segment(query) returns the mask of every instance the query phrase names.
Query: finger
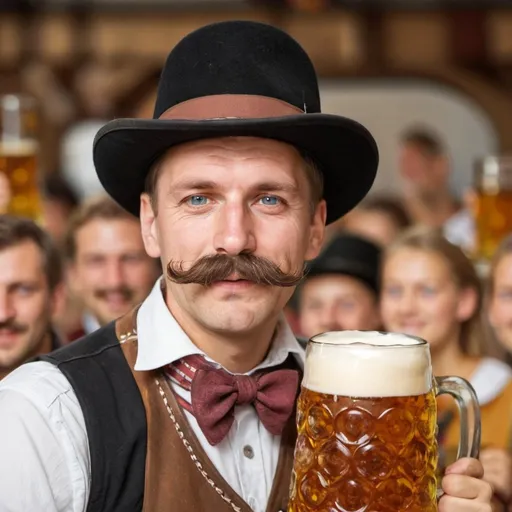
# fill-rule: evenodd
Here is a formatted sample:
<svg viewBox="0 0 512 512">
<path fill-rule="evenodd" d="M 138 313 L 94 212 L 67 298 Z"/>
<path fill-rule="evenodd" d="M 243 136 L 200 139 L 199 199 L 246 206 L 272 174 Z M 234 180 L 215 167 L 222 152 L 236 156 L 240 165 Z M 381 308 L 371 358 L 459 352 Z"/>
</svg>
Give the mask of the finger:
<svg viewBox="0 0 512 512">
<path fill-rule="evenodd" d="M 474 502 L 469 501 L 465 499 L 448 496 L 445 495 L 440 499 L 438 507 L 438 512 L 492 512 L 492 507 L 490 503 Z"/>
<path fill-rule="evenodd" d="M 482 464 L 479 460 L 471 458 L 463 458 L 458 460 L 454 463 L 447 467 L 445 473 L 446 475 L 453 474 L 464 475 L 476 478 L 482 478 L 483 474 L 483 468 Z"/>
<path fill-rule="evenodd" d="M 451 474 L 444 477 L 441 482 L 443 491 L 449 496 L 454 497 L 475 500 L 482 502 L 490 501 L 493 493 L 492 487 L 489 483 L 479 479 L 457 474 Z"/>
</svg>

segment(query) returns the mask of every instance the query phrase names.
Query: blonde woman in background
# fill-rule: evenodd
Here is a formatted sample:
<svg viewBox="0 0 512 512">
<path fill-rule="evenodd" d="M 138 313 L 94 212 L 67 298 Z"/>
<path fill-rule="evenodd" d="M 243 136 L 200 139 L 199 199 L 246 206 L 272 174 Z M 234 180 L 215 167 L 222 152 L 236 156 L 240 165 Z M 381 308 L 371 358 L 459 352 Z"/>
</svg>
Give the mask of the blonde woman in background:
<svg viewBox="0 0 512 512">
<path fill-rule="evenodd" d="M 475 389 L 481 406 L 482 422 L 482 445 L 481 458 L 484 468 L 484 478 L 493 485 L 496 495 L 496 510 L 507 510 L 512 497 L 512 480 L 510 446 L 512 431 L 512 372 L 508 366 L 499 360 L 487 356 L 488 348 L 481 324 L 482 296 L 481 284 L 473 266 L 461 249 L 447 241 L 440 231 L 430 228 L 415 228 L 406 232 L 387 249 L 384 256 L 382 270 L 381 315 L 386 330 L 407 333 L 429 341 L 435 375 L 458 375 L 470 381 Z M 439 440 L 444 466 L 455 459 L 459 435 L 459 422 L 454 401 L 446 396 L 439 399 Z"/>
<path fill-rule="evenodd" d="M 492 327 L 495 336 L 500 345 L 506 352 L 506 360 L 511 367 L 512 365 L 512 234 L 501 242 L 501 244 L 497 250 L 491 263 L 487 292 L 487 313 L 489 322 Z"/>
</svg>

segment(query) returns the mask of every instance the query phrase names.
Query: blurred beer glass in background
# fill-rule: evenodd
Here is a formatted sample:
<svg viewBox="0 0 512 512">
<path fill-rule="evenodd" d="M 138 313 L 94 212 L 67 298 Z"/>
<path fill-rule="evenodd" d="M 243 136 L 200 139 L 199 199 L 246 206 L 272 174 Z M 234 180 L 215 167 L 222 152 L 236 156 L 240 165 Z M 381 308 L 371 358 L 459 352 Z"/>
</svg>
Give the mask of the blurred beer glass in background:
<svg viewBox="0 0 512 512">
<path fill-rule="evenodd" d="M 420 339 L 399 334 L 346 331 L 326 333 L 312 338 L 308 344 L 302 388 L 297 407 L 298 434 L 291 485 L 289 512 L 326 511 L 355 512 L 437 512 L 438 485 L 437 478 L 438 451 L 436 438 L 437 424 L 436 396 L 445 392 L 455 397 L 461 416 L 461 434 L 458 457 L 478 456 L 480 440 L 480 414 L 474 390 L 465 380 L 457 377 L 433 378 L 428 344 Z"/>
<path fill-rule="evenodd" d="M 502 239 L 512 231 L 512 156 L 489 156 L 477 162 L 475 170 L 474 184 L 476 193 L 475 204 L 476 245 L 475 254 L 475 261 L 483 264 L 489 262 Z"/>
<path fill-rule="evenodd" d="M 38 165 L 38 116 L 36 100 L 28 96 L 10 94 L 0 97 L 0 186 L 1 192 L 0 205 L 3 213 L 9 213 L 31 218 L 36 221 L 40 220 L 41 212 Z"/>
</svg>

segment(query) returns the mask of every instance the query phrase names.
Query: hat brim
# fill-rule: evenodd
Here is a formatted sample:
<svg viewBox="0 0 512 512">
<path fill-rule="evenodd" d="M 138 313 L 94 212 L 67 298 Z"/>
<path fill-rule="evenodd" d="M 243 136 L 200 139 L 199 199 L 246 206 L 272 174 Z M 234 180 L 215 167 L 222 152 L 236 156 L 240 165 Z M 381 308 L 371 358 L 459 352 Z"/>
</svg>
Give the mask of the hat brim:
<svg viewBox="0 0 512 512">
<path fill-rule="evenodd" d="M 154 161 L 172 146 L 201 139 L 230 136 L 250 136 L 274 139 L 293 145 L 305 151 L 319 163 L 324 177 L 324 198 L 327 204 L 327 224 L 335 221 L 356 206 L 369 191 L 375 179 L 378 163 L 378 150 L 375 141 L 366 128 L 351 119 L 329 114 L 299 114 L 285 117 L 249 119 L 181 120 L 119 119 L 107 123 L 96 135 L 93 147 L 94 162 L 99 179 L 108 194 L 130 213 L 139 216 L 140 208 L 140 195 L 143 191 L 148 170 Z"/>
</svg>

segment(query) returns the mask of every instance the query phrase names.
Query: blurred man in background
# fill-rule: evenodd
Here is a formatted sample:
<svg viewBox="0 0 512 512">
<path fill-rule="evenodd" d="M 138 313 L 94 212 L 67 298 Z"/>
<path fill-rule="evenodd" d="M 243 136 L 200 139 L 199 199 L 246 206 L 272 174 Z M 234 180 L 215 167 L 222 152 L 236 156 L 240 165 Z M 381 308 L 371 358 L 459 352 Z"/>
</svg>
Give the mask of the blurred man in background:
<svg viewBox="0 0 512 512">
<path fill-rule="evenodd" d="M 299 297 L 300 325 L 300 333 L 307 338 L 323 332 L 338 330 L 376 330 L 380 328 L 380 318 L 378 306 L 378 278 L 381 250 L 377 245 L 370 241 L 355 235 L 343 234 L 334 239 L 318 258 L 311 263 L 306 280 L 301 288 Z"/>
<path fill-rule="evenodd" d="M 69 265 L 69 283 L 75 294 L 82 299 L 85 309 L 83 324 L 83 333 L 75 333 L 75 339 L 80 334 L 91 332 L 124 314 L 145 299 L 159 274 L 156 262 L 146 254 L 141 235 L 139 221 L 106 196 L 99 196 L 86 201 L 77 211 L 71 220 L 66 238 L 65 249 Z"/>
<path fill-rule="evenodd" d="M 63 242 L 69 220 L 79 203 L 78 197 L 68 184 L 65 179 L 55 173 L 50 175 L 45 176 L 42 186 L 42 205 L 44 226 L 46 230 L 60 246 Z"/>
<path fill-rule="evenodd" d="M 340 226 L 343 230 L 363 237 L 379 245 L 384 247 L 393 242 L 411 223 L 408 215 L 401 202 L 391 197 L 381 196 L 375 196 L 364 201 L 342 219 Z"/>
<path fill-rule="evenodd" d="M 52 316 L 62 304 L 63 297 L 62 270 L 60 256 L 49 235 L 30 220 L 3 214 L 0 218 L 0 379 L 33 356 L 44 354 L 58 348 L 60 342 L 52 326 Z"/>
<path fill-rule="evenodd" d="M 399 155 L 399 169 L 403 184 L 403 190 L 402 195 L 403 203 L 414 224 L 419 224 L 434 227 L 443 228 L 445 236 L 453 243 L 467 250 L 471 250 L 474 242 L 474 228 L 471 214 L 461 206 L 450 190 L 450 181 L 451 169 L 449 156 L 446 147 L 436 135 L 424 129 L 412 129 L 405 132 L 401 137 Z"/>
</svg>

